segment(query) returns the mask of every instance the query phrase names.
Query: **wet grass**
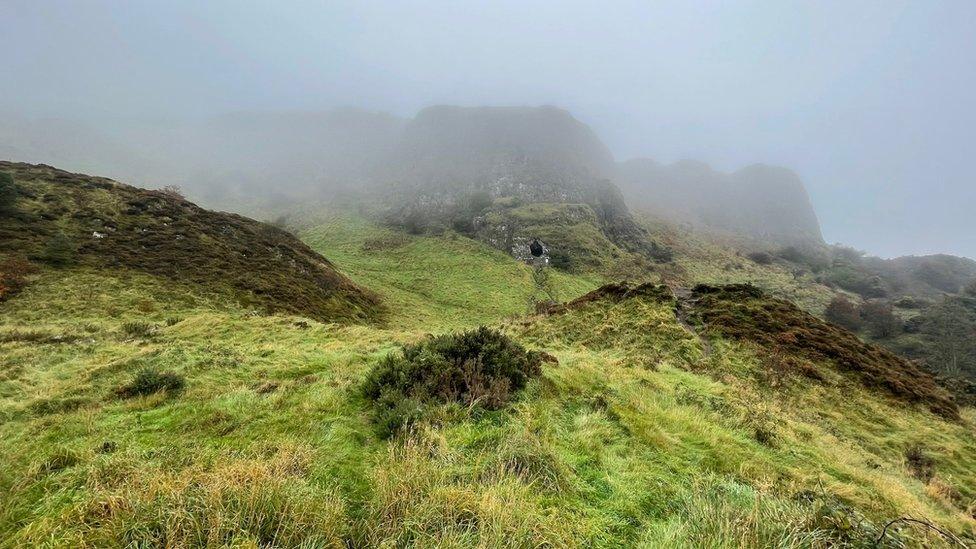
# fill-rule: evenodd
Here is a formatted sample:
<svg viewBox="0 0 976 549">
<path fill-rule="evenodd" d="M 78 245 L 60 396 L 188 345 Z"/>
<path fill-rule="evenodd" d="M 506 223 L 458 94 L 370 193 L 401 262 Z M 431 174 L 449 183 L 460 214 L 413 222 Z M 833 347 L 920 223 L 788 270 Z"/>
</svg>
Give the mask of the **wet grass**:
<svg viewBox="0 0 976 549">
<path fill-rule="evenodd" d="M 22 293 L 0 306 L 0 455 L 0 546 L 415 546 L 782 547 L 871 546 L 885 520 L 909 514 L 972 537 L 976 455 L 972 408 L 963 408 L 960 421 L 948 421 L 864 385 L 841 371 L 826 367 L 824 381 L 771 376 L 761 349 L 732 337 L 713 335 L 711 352 L 677 320 L 674 301 L 656 292 L 593 298 L 557 315 L 524 316 L 536 294 L 529 268 L 463 237 L 411 237 L 345 217 L 304 232 L 303 238 L 358 283 L 373 288 L 393 305 L 386 326 L 329 324 L 301 316 L 259 314 L 218 292 L 190 289 L 141 272 L 83 267 L 43 271 Z M 481 324 L 494 324 L 520 344 L 553 356 L 507 407 L 492 410 L 438 403 L 409 431 L 386 441 L 374 432 L 371 409 L 360 390 L 368 370 L 401 344 Z M 115 391 L 146 369 L 182 376 L 184 389 L 119 399 Z M 901 523 L 884 542 L 939 545 L 937 536 Z M 576 298 L 600 284 L 590 278 L 556 275 L 562 300 Z M 914 474 L 905 452 L 919 446 L 932 463 L 928 481 Z M 124 323 L 152 324 L 152 337 L 133 337 L 123 332 Z M 30 333 L 81 335 L 68 342 L 9 336 Z"/>
</svg>

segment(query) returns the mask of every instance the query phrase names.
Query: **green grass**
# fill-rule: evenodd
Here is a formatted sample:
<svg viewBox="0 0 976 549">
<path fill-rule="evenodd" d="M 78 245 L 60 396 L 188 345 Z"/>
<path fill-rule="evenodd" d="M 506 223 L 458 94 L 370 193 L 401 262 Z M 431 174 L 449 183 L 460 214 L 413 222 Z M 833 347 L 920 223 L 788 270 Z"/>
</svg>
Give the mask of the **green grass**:
<svg viewBox="0 0 976 549">
<path fill-rule="evenodd" d="M 532 279 L 532 268 L 514 261 L 506 254 L 470 239 L 451 233 L 444 236 L 414 236 L 375 226 L 361 217 L 343 216 L 299 233 L 303 240 L 334 263 L 357 283 L 378 292 L 389 305 L 392 327 L 440 331 L 497 322 L 503 319 L 523 315 L 532 310 L 536 301 L 545 299 Z M 603 281 L 597 275 L 581 276 L 552 271 L 552 283 L 559 300 L 569 300 L 597 287 Z"/>
<path fill-rule="evenodd" d="M 503 254 L 460 236 L 405 236 L 348 216 L 302 232 L 301 237 L 353 280 L 381 294 L 391 311 L 383 325 L 337 325 L 294 316 L 258 314 L 219 294 L 196 293 L 169 280 L 129 271 L 45 270 L 22 293 L 0 309 L 0 546 L 392 546 L 801 547 L 849 544 L 869 546 L 886 520 L 909 514 L 971 537 L 976 465 L 973 409 L 962 409 L 962 422 L 950 422 L 866 388 L 837 371 L 823 383 L 769 377 L 754 346 L 715 338 L 708 349 L 680 324 L 667 300 L 625 300 L 615 304 L 595 302 L 558 316 L 524 316 L 538 294 L 529 269 Z M 557 358 L 508 406 L 496 412 L 444 403 L 406 436 L 381 440 L 359 388 L 368 369 L 399 344 L 484 323 L 495 325 L 531 349 L 545 350 Z M 187 380 L 182 391 L 123 399 L 115 392 L 146 368 L 178 374 Z M 926 484 L 908 474 L 903 452 L 919 443 L 936 459 L 935 479 Z M 601 283 L 595 278 L 557 274 L 554 282 L 562 300 L 569 300 Z M 898 537 L 909 545 L 944 544 L 932 534 L 900 526 Z M 148 322 L 154 329 L 133 335 L 123 325 Z M 756 439 L 759 429 L 772 434 L 764 443 Z"/>
</svg>

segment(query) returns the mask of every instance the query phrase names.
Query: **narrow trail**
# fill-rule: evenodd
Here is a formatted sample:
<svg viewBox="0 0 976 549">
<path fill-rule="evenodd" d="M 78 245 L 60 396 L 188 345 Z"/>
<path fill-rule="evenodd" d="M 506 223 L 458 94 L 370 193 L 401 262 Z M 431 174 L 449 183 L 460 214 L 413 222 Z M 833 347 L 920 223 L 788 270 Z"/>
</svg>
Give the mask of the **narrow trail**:
<svg viewBox="0 0 976 549">
<path fill-rule="evenodd" d="M 701 344 L 704 356 L 706 359 L 712 356 L 713 350 L 711 342 L 702 334 L 698 330 L 688 319 L 689 311 L 693 302 L 691 289 L 684 287 L 672 287 L 671 290 L 675 298 L 675 315 L 678 322 L 685 330 L 697 338 Z"/>
</svg>

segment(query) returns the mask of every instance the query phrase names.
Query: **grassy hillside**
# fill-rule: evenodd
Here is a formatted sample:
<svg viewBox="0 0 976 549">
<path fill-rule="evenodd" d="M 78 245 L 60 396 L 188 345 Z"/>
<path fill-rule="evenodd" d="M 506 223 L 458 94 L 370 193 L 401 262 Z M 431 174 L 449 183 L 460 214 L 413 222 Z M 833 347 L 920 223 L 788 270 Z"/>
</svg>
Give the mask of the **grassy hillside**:
<svg viewBox="0 0 976 549">
<path fill-rule="evenodd" d="M 821 357 L 787 354 L 822 371 L 821 380 L 774 368 L 764 348 L 683 317 L 668 291 L 660 289 L 623 297 L 597 296 L 549 316 L 524 316 L 547 290 L 566 302 L 602 284 L 602 280 L 553 272 L 547 284 L 505 254 L 460 236 L 405 236 L 348 216 L 302 231 L 300 237 L 354 281 L 377 292 L 390 309 L 385 325 L 328 325 L 303 316 L 260 316 L 219 292 L 130 269 L 105 270 L 93 265 L 41 270 L 21 293 L 0 305 L 0 455 L 0 546 L 464 546 L 741 547 L 874 546 L 886 522 L 904 515 L 926 520 L 973 543 L 976 493 L 976 449 L 973 408 L 963 408 L 952 421 L 872 387 Z M 486 323 L 499 326 L 517 341 L 554 357 L 513 403 L 494 412 L 451 403 L 438 406 L 408 434 L 382 439 L 359 388 L 369 368 L 403 342 Z M 932 530 L 899 521 L 881 538 L 884 546 L 950 545 Z M 130 398 L 123 391 L 144 371 L 176 374 L 184 386 Z M 683 277 L 696 275 L 689 259 Z M 730 276 L 750 277 L 747 266 Z"/>
<path fill-rule="evenodd" d="M 246 305 L 264 311 L 284 311 L 325 320 L 373 320 L 381 315 L 381 306 L 376 297 L 337 273 L 333 265 L 287 232 L 237 215 L 205 210 L 183 199 L 178 193 L 140 189 L 106 179 L 70 173 L 47 166 L 0 162 L 0 173 L 13 177 L 13 199 L 0 216 L 0 253 L 8 257 L 25 257 L 56 266 L 84 265 L 97 268 L 128 269 L 163 277 L 209 291 L 223 291 Z"/>
<path fill-rule="evenodd" d="M 533 269 L 512 259 L 504 252 L 452 233 L 441 236 L 411 235 L 378 226 L 360 217 L 343 214 L 315 227 L 300 231 L 300 237 L 316 250 L 330 258 L 357 283 L 377 291 L 390 306 L 390 325 L 407 329 L 444 330 L 495 322 L 531 312 L 537 301 L 549 299 L 558 301 L 572 299 L 594 288 L 603 281 L 596 275 L 571 275 L 555 270 L 547 271 L 547 279 L 543 285 L 533 278 Z"/>
</svg>

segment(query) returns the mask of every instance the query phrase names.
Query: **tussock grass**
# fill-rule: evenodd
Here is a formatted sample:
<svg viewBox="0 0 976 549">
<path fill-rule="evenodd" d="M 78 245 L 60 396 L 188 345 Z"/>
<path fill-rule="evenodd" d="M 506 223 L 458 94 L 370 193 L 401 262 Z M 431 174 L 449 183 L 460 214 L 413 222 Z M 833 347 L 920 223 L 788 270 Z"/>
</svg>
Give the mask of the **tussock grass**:
<svg viewBox="0 0 976 549">
<path fill-rule="evenodd" d="M 0 340 L 0 546 L 304 546 L 797 547 L 860 546 L 891 518 L 910 514 L 972 539 L 976 483 L 975 411 L 964 407 L 954 423 L 897 401 L 829 367 L 823 381 L 772 382 L 767 360 L 754 345 L 713 334 L 710 351 L 679 322 L 669 299 L 594 301 L 560 315 L 505 319 L 523 313 L 533 290 L 530 272 L 494 251 L 446 234 L 362 249 L 365 240 L 385 233 L 374 226 L 336 223 L 305 233 L 350 276 L 403 305 L 386 327 L 327 324 L 303 317 L 257 315 L 236 301 L 140 273 L 76 267 L 42 272 L 20 294 L 0 306 L 0 332 L 85 333 L 85 339 L 67 345 Z M 430 414 L 401 435 L 385 441 L 373 432 L 370 407 L 359 390 L 369 368 L 403 344 L 484 323 L 494 324 L 518 344 L 555 355 L 503 411 L 473 411 L 454 403 L 433 403 Z M 145 368 L 182 373 L 190 381 L 178 399 L 164 393 L 119 400 L 111 393 Z M 945 546 L 945 542 L 917 528 L 899 524 L 888 544 Z M 911 475 L 904 452 L 918 444 L 936 465 L 928 482 Z M 149 340 L 118 337 L 122 322 L 145 321 L 160 327 Z M 566 300 L 593 289 L 591 280 L 558 274 Z M 755 440 L 759 425 L 775 433 L 773 445 Z"/>
</svg>

